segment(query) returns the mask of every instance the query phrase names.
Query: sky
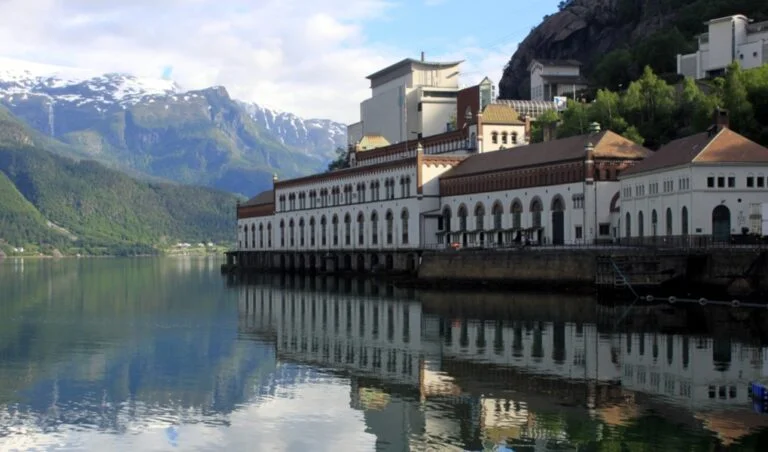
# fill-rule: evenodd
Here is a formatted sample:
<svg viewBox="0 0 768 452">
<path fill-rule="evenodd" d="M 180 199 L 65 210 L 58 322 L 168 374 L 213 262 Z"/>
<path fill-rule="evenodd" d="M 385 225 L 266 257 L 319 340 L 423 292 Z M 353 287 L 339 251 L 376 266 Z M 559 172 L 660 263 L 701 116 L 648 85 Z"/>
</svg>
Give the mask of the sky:
<svg viewBox="0 0 768 452">
<path fill-rule="evenodd" d="M 462 83 L 469 85 L 487 75 L 497 84 L 504 66 L 522 40 L 546 15 L 556 11 L 559 0 L 513 1 L 495 0 L 187 0 L 0 0 L 0 57 L 106 72 L 124 72 L 146 77 L 171 78 L 187 90 L 224 85 L 232 97 L 310 118 L 325 118 L 347 123 L 358 121 L 359 103 L 370 95 L 368 75 L 404 58 L 418 58 L 423 50 L 427 60 L 464 60 Z"/>
</svg>

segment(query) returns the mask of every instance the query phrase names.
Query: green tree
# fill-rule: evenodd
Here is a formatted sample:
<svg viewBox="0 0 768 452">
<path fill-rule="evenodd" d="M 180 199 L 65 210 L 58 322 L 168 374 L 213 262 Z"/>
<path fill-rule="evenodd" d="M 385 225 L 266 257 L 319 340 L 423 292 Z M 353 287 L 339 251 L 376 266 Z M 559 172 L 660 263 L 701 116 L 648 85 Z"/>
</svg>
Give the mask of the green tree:
<svg viewBox="0 0 768 452">
<path fill-rule="evenodd" d="M 675 135 L 673 123 L 673 115 L 675 107 L 674 89 L 663 80 L 656 75 L 650 67 L 646 66 L 641 78 L 631 83 L 622 99 L 624 116 L 630 124 L 635 125 L 640 133 L 654 146 L 667 141 Z"/>
<path fill-rule="evenodd" d="M 335 171 L 341 169 L 349 168 L 349 164 L 348 155 L 347 151 L 342 147 L 336 147 L 336 158 L 329 163 L 327 171 Z"/>
<path fill-rule="evenodd" d="M 712 123 L 712 114 L 719 103 L 718 95 L 706 95 L 700 88 L 696 81 L 691 78 L 685 78 L 682 87 L 677 97 L 678 136 L 684 136 L 703 131 Z"/>
<path fill-rule="evenodd" d="M 748 136 L 753 135 L 757 130 L 753 107 L 749 99 L 747 88 L 744 79 L 743 73 L 738 63 L 734 62 L 727 68 L 723 90 L 723 97 L 725 106 L 729 111 L 731 127 L 738 132 Z"/>
<path fill-rule="evenodd" d="M 537 117 L 535 121 L 532 122 L 531 127 L 531 142 L 534 143 L 542 142 L 544 139 L 544 128 L 554 128 L 560 121 L 560 115 L 555 110 L 546 110 Z"/>
<path fill-rule="evenodd" d="M 590 123 L 589 112 L 590 104 L 568 100 L 566 109 L 562 113 L 562 122 L 557 134 L 558 138 L 563 138 L 583 134 L 588 132 Z"/>
</svg>

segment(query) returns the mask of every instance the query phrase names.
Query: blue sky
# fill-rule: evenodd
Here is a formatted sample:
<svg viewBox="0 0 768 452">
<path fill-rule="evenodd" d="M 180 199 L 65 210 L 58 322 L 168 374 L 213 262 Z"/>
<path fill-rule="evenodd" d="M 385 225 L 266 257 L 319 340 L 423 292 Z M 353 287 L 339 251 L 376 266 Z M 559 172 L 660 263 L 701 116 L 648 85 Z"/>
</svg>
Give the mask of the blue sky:
<svg viewBox="0 0 768 452">
<path fill-rule="evenodd" d="M 435 0 L 177 0 L 0 0 L 0 57 L 87 69 L 94 72 L 126 72 L 157 79 L 168 75 L 185 88 L 194 89 L 223 84 L 233 97 L 309 117 L 327 118 L 343 122 L 357 121 L 360 102 L 370 94 L 366 75 L 406 57 L 418 58 L 422 49 L 429 59 L 464 59 L 462 83 L 471 84 L 487 75 L 497 83 L 504 65 L 531 28 L 539 24 L 545 14 L 557 12 L 557 0 L 536 0 L 531 2 Z"/>
</svg>

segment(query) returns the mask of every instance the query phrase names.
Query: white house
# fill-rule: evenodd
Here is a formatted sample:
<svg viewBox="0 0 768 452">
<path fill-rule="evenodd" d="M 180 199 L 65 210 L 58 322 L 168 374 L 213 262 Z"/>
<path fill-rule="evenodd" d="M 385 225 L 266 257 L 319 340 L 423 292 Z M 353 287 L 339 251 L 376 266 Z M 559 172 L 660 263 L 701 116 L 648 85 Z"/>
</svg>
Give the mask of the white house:
<svg viewBox="0 0 768 452">
<path fill-rule="evenodd" d="M 574 60 L 565 60 L 533 59 L 527 68 L 530 73 L 530 100 L 551 101 L 556 97 L 567 95 L 575 95 L 575 93 L 587 87 L 587 82 L 580 74 L 581 63 Z"/>
<path fill-rule="evenodd" d="M 742 234 L 744 228 L 755 233 L 758 222 L 750 221 L 750 216 L 759 211 L 759 205 L 768 200 L 768 149 L 734 132 L 722 120 L 708 131 L 673 141 L 621 175 L 621 237 L 631 241 L 666 237 L 668 241 L 676 237 L 687 241 L 689 236 L 701 236 L 696 240 L 730 241 L 732 235 Z"/>
<path fill-rule="evenodd" d="M 710 20 L 706 23 L 709 31 L 698 36 L 698 49 L 695 53 L 677 56 L 677 72 L 682 75 L 699 79 L 723 75 L 727 66 L 736 61 L 745 69 L 755 68 L 768 63 L 768 22 L 754 23 L 744 15 L 734 15 Z"/>
</svg>

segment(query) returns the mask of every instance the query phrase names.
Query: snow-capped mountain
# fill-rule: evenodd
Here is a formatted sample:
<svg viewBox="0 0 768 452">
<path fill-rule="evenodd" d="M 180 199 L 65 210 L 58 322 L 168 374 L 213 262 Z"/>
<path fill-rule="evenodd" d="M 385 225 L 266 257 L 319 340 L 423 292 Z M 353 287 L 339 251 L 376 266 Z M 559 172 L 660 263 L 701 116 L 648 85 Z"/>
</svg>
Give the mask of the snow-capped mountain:
<svg viewBox="0 0 768 452">
<path fill-rule="evenodd" d="M 335 149 L 339 147 L 346 148 L 346 125 L 325 119 L 303 119 L 291 113 L 278 111 L 252 103 L 241 103 L 251 117 L 272 136 L 278 139 L 285 145 L 307 150 L 312 154 L 321 156 L 329 160 L 335 158 Z"/>
<path fill-rule="evenodd" d="M 329 120 L 301 118 L 295 115 L 232 99 L 222 86 L 187 92 L 171 80 L 148 78 L 119 73 L 97 74 L 88 71 L 35 64 L 0 58 L 0 103 L 39 132 L 62 141 L 80 150 L 82 154 L 116 166 L 188 183 L 199 183 L 248 194 L 267 184 L 275 170 L 285 178 L 319 170 L 335 156 L 335 148 L 346 146 L 346 127 Z"/>
</svg>

